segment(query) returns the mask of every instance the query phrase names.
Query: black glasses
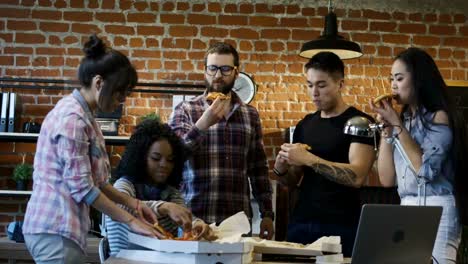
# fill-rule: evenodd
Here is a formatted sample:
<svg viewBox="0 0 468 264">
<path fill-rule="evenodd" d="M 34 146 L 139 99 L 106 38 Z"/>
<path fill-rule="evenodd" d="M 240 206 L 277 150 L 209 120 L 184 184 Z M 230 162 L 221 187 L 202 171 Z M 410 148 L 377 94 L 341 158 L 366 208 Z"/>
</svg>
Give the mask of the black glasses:
<svg viewBox="0 0 468 264">
<path fill-rule="evenodd" d="M 205 71 L 208 75 L 213 76 L 215 76 L 217 73 L 219 69 L 221 73 L 224 76 L 230 76 L 234 70 L 238 68 L 234 66 L 225 65 L 221 66 L 211 65 L 207 65 L 205 69 Z"/>
</svg>

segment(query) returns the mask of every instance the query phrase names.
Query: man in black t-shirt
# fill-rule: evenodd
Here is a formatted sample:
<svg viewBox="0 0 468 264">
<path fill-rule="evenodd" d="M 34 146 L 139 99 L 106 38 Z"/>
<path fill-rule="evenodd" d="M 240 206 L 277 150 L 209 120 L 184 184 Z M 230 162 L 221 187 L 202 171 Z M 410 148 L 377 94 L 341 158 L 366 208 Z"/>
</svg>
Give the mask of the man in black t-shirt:
<svg viewBox="0 0 468 264">
<path fill-rule="evenodd" d="M 362 185 L 370 170 L 375 159 L 375 153 L 373 149 L 373 139 L 346 135 L 343 131 L 346 121 L 350 118 L 356 116 L 363 116 L 373 121 L 370 116 L 345 103 L 342 98 L 341 93 L 344 88 L 344 65 L 338 56 L 330 52 L 321 52 L 312 57 L 305 66 L 309 95 L 317 108 L 316 112 L 308 115 L 298 123 L 294 131 L 293 144 L 283 144 L 275 162 L 274 171 L 279 177 L 290 177 L 296 179 L 299 193 L 296 205 L 292 213 L 288 227 L 287 240 L 306 244 L 313 242 L 323 236 L 341 236 L 344 256 L 351 257 L 360 211 L 359 193 L 358 188 Z"/>
</svg>

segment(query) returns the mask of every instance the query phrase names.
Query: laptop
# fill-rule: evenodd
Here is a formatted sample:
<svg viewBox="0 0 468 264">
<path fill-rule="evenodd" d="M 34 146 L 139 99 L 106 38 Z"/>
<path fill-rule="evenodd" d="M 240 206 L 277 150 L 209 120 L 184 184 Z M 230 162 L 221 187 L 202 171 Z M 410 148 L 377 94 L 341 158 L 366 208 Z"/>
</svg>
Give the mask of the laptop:
<svg viewBox="0 0 468 264">
<path fill-rule="evenodd" d="M 434 206 L 405 206 L 397 205 L 365 204 L 362 209 L 356 239 L 354 244 L 351 263 L 356 264 L 431 264 L 432 253 L 442 212 L 442 207 Z"/>
</svg>

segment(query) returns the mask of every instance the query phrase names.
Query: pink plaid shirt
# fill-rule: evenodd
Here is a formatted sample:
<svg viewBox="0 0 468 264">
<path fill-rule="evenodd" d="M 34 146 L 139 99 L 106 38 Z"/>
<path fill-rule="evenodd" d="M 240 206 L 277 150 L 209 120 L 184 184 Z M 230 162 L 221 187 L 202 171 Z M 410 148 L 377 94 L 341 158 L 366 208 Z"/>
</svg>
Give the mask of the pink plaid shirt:
<svg viewBox="0 0 468 264">
<path fill-rule="evenodd" d="M 28 203 L 23 228 L 23 234 L 57 234 L 76 242 L 84 251 L 86 248 L 86 237 L 90 226 L 89 213 L 89 205 L 85 203 L 84 198 L 92 192 L 100 192 L 97 188 L 107 183 L 110 172 L 110 164 L 106 151 L 103 136 L 80 92 L 76 90 L 58 102 L 54 109 L 49 112 L 43 123 L 38 140 L 34 162 L 33 187 L 32 195 Z"/>
</svg>

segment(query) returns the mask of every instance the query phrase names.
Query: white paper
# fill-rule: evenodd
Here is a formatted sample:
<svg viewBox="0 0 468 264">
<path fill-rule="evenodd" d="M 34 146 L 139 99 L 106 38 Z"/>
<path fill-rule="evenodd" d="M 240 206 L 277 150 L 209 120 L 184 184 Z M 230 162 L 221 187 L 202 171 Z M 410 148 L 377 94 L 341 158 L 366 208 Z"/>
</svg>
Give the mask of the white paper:
<svg viewBox="0 0 468 264">
<path fill-rule="evenodd" d="M 228 218 L 221 222 L 219 226 L 216 226 L 214 223 L 210 225 L 214 233 L 218 238 L 215 242 L 224 243 L 230 243 L 241 242 L 243 234 L 248 234 L 251 230 L 249 221 L 245 213 L 242 211 Z"/>
</svg>

